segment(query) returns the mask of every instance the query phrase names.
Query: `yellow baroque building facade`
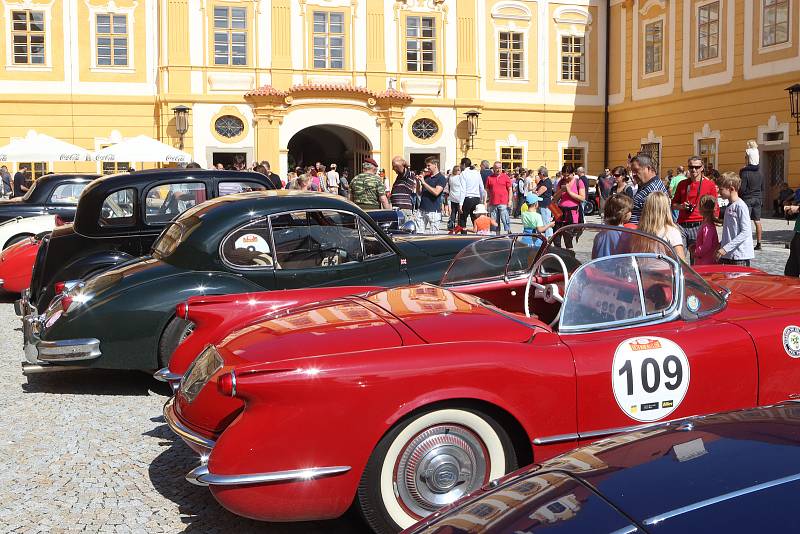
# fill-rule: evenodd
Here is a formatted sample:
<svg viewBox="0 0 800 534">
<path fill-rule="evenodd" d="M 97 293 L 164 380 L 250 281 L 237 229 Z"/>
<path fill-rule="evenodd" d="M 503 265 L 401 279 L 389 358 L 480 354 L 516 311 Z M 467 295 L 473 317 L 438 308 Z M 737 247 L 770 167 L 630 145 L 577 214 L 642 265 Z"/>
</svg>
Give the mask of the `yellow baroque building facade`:
<svg viewBox="0 0 800 534">
<path fill-rule="evenodd" d="M 800 151 L 784 88 L 800 80 L 800 0 L 539 0 L 0 0 L 0 144 L 35 130 L 95 150 L 123 138 L 144 134 L 186 149 L 200 165 L 229 164 L 235 159 L 268 160 L 281 175 L 296 165 L 320 161 L 354 169 L 369 154 L 388 170 L 393 155 L 403 155 L 417 168 L 428 155 L 436 155 L 449 168 L 466 154 L 474 160 L 501 160 L 509 167 L 557 167 L 566 162 L 585 165 L 592 175 L 642 149 L 656 155 L 663 173 L 697 151 L 721 169 L 738 169 L 747 139 L 758 140 L 771 181 L 800 185 Z M 87 163 L 33 162 L 38 172 L 78 170 L 112 172 L 120 166 Z M 182 137 L 175 129 L 174 107 L 189 107 L 189 129 Z M 478 129 L 470 133 L 465 112 L 479 111 Z"/>
</svg>

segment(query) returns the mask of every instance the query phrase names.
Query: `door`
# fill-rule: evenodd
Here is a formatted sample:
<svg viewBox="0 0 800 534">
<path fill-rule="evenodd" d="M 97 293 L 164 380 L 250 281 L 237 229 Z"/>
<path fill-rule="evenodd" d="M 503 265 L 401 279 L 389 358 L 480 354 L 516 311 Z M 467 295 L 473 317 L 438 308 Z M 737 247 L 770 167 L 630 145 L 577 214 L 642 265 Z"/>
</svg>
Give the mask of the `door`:
<svg viewBox="0 0 800 534">
<path fill-rule="evenodd" d="M 786 183 L 785 169 L 784 165 L 785 161 L 785 154 L 784 150 L 763 151 L 762 170 L 764 182 L 765 196 L 762 211 L 766 213 L 772 206 L 773 201 L 778 198 L 782 183 Z"/>
<path fill-rule="evenodd" d="M 713 312 L 725 305 L 722 299 L 697 275 L 687 268 L 685 285 L 680 279 L 682 269 L 676 262 L 654 254 L 605 257 L 589 263 L 578 270 L 570 281 L 564 300 L 561 322 L 562 338 L 573 352 L 577 375 L 578 431 L 582 439 L 595 439 L 624 427 L 756 405 L 758 384 L 757 359 L 752 340 L 740 327 L 715 320 Z"/>
<path fill-rule="evenodd" d="M 328 210 L 305 210 L 271 216 L 271 226 L 276 258 L 275 270 L 277 289 L 287 289 L 318 286 L 362 285 L 376 278 L 376 273 L 370 274 L 371 261 L 365 261 L 357 218 L 351 213 Z"/>
<path fill-rule="evenodd" d="M 433 157 L 441 161 L 440 154 L 436 153 L 412 153 L 409 158 L 410 162 L 410 167 L 412 170 L 417 172 L 424 171 L 426 168 L 425 160 L 429 157 Z"/>
</svg>

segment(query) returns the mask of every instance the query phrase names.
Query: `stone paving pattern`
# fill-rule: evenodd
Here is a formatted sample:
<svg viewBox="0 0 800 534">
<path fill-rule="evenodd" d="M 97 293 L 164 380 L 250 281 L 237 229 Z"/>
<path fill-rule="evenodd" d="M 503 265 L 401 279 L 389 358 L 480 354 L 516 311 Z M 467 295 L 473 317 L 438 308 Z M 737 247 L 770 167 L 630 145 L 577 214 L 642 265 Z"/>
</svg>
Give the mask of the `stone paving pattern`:
<svg viewBox="0 0 800 534">
<path fill-rule="evenodd" d="M 20 368 L 22 338 L 18 319 L 14 314 L 10 295 L 0 305 L 0 324 L 5 329 L 0 339 L 0 533 L 54 533 L 67 532 L 144 533 L 171 532 L 293 534 L 366 532 L 355 516 L 327 522 L 284 524 L 265 524 L 241 518 L 221 509 L 206 488 L 190 485 L 182 477 L 197 465 L 197 455 L 174 436 L 162 420 L 161 409 L 169 389 L 144 373 L 100 371 L 73 372 L 23 377 Z M 781 275 L 788 253 L 783 244 L 792 237 L 792 227 L 782 220 L 765 220 L 765 249 L 757 254 L 754 266 Z"/>
</svg>

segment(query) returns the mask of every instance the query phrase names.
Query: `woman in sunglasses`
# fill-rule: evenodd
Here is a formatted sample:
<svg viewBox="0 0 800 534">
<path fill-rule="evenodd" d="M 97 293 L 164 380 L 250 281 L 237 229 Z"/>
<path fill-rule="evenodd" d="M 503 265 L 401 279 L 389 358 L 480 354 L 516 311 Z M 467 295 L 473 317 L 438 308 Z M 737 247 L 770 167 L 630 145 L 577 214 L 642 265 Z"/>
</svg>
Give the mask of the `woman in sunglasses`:
<svg viewBox="0 0 800 534">
<path fill-rule="evenodd" d="M 612 194 L 623 194 L 633 198 L 634 195 L 633 190 L 628 181 L 627 173 L 625 168 L 621 166 L 617 166 L 612 171 L 612 176 L 614 180 L 614 185 L 612 189 Z"/>
</svg>

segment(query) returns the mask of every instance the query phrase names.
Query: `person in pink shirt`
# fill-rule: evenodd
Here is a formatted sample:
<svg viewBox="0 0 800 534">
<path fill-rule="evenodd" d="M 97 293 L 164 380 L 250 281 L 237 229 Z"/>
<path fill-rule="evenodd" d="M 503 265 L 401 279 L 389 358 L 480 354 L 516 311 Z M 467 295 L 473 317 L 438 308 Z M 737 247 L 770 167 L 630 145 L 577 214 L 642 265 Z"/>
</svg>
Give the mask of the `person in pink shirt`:
<svg viewBox="0 0 800 534">
<path fill-rule="evenodd" d="M 509 210 L 512 206 L 512 199 L 511 192 L 513 184 L 509 176 L 504 172 L 501 162 L 496 161 L 493 166 L 493 174 L 487 178 L 486 186 L 487 202 L 489 206 L 489 216 L 498 223 L 497 230 L 499 236 L 501 222 L 504 231 L 511 234 L 511 226 Z"/>
<path fill-rule="evenodd" d="M 698 231 L 694 246 L 693 261 L 694 265 L 710 265 L 718 263 L 715 255 L 720 246 L 720 244 L 715 223 L 715 211 L 717 208 L 716 198 L 711 195 L 705 195 L 700 199 L 699 206 L 700 213 L 703 217 L 703 221 Z"/>
</svg>

